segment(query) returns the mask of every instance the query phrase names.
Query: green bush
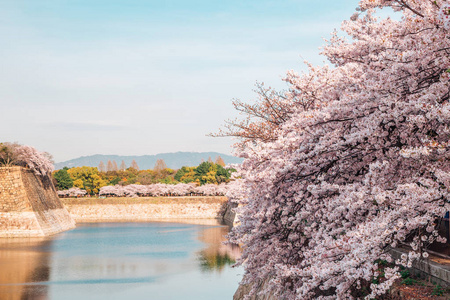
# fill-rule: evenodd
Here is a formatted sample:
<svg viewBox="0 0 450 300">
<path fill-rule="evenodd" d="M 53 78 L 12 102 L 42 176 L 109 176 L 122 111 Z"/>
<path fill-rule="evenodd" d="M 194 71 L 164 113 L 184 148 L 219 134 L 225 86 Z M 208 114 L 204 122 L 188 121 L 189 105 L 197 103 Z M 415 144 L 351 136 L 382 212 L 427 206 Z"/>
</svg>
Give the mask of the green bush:
<svg viewBox="0 0 450 300">
<path fill-rule="evenodd" d="M 413 285 L 417 283 L 417 280 L 413 279 L 409 277 L 405 279 L 401 282 L 401 284 L 406 285 Z"/>
<path fill-rule="evenodd" d="M 408 270 L 404 270 L 400 272 L 401 277 L 402 279 L 406 279 L 406 278 L 410 277 L 410 272 Z"/>
<path fill-rule="evenodd" d="M 432 295 L 437 296 L 443 296 L 445 292 L 445 289 L 438 284 L 433 288 Z"/>
</svg>

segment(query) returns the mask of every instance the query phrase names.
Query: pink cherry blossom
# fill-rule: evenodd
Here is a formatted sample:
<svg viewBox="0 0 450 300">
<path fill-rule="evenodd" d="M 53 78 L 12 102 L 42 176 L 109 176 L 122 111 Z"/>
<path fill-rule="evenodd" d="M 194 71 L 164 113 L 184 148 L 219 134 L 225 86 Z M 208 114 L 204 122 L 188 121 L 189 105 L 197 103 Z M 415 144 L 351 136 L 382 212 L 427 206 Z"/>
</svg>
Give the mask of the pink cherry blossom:
<svg viewBox="0 0 450 300">
<path fill-rule="evenodd" d="M 7 166 L 16 165 L 31 169 L 36 175 L 43 176 L 49 176 L 54 169 L 53 163 L 51 157 L 48 153 L 38 151 L 33 147 L 26 145 L 22 145 L 15 143 L 0 143 L 2 149 L 0 152 L 0 164 Z"/>
<path fill-rule="evenodd" d="M 81 197 L 87 195 L 87 194 L 86 190 L 82 190 L 82 189 L 76 187 L 72 187 L 71 189 L 65 190 L 57 191 L 58 196 L 63 197 Z"/>
<path fill-rule="evenodd" d="M 189 184 L 182 183 L 176 184 L 170 184 L 156 183 L 158 184 L 144 185 L 133 184 L 124 186 L 119 185 L 111 186 L 105 186 L 100 188 L 99 195 L 102 196 L 129 197 L 152 196 L 190 196 L 194 195 L 203 196 L 222 196 L 226 194 L 228 189 L 228 184 L 223 183 L 219 185 L 213 184 L 208 184 L 201 186 L 197 186 L 191 183 Z"/>
<path fill-rule="evenodd" d="M 333 34 L 322 52 L 332 66 L 318 67 L 309 65 L 309 72 L 303 75 L 289 70 L 285 79 L 291 88 L 280 97 L 267 99 L 243 110 L 251 119 L 245 129 L 240 122 L 229 134 L 244 138 L 236 147 L 237 154 L 245 159 L 237 174 L 243 179 L 232 184 L 235 191 L 228 192 L 241 205 L 238 209 L 240 224 L 230 233 L 230 241 L 243 245 L 244 252 L 238 263 L 245 266 L 244 282 L 253 286 L 252 295 L 264 281 L 263 293 L 271 292 L 280 299 L 335 299 L 376 298 L 385 293 L 399 276 L 397 266 L 385 267 L 383 280 L 375 284 L 379 259 L 393 261 L 388 250 L 402 243 L 409 243 L 413 250 L 395 263 L 410 266 L 432 242 L 445 242 L 436 229 L 438 222 L 450 208 L 450 147 L 450 86 L 448 72 L 450 68 L 450 43 L 446 13 L 449 4 L 445 1 L 389 0 L 361 0 L 357 15 L 342 23 L 342 29 L 351 39 Z M 377 18 L 377 9 L 389 6 L 402 16 L 400 20 Z M 368 292 L 364 297 L 358 292 L 363 286 Z M 268 127 L 267 139 L 262 135 Z M 269 113 L 265 107 L 275 108 Z"/>
</svg>

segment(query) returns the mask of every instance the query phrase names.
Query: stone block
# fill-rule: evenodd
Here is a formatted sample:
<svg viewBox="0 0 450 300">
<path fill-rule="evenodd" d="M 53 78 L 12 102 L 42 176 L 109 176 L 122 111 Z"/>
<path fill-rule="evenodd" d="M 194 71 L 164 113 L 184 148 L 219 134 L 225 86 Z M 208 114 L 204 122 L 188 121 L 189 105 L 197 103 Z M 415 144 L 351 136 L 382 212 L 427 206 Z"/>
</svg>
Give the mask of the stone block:
<svg viewBox="0 0 450 300">
<path fill-rule="evenodd" d="M 75 223 L 67 211 L 62 204 L 50 179 L 38 177 L 30 170 L 20 167 L 10 167 L 8 168 L 0 168 L 0 237 L 22 237 L 45 236 L 53 234 L 76 227 Z"/>
</svg>

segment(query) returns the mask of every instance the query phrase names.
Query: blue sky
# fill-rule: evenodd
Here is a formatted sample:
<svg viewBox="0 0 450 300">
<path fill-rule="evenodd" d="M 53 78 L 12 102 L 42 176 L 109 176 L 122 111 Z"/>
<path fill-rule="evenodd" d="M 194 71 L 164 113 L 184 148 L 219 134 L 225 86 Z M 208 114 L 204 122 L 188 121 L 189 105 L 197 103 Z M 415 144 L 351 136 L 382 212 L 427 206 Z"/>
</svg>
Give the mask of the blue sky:
<svg viewBox="0 0 450 300">
<path fill-rule="evenodd" d="M 218 130 L 225 120 L 237 116 L 231 105 L 231 99 L 254 100 L 253 88 L 256 81 L 281 89 L 286 85 L 280 80 L 288 69 L 303 71 L 303 59 L 322 65 L 323 58 L 317 55 L 325 37 L 353 14 L 358 2 L 353 0 L 285 1 L 212 1 L 74 0 L 44 1 L 0 0 L 0 129 L 0 141 L 15 141 L 33 146 L 54 155 L 57 162 L 85 155 L 102 154 L 139 155 L 181 151 L 215 151 L 231 154 L 233 141 L 228 138 L 210 138 L 205 134 Z"/>
</svg>

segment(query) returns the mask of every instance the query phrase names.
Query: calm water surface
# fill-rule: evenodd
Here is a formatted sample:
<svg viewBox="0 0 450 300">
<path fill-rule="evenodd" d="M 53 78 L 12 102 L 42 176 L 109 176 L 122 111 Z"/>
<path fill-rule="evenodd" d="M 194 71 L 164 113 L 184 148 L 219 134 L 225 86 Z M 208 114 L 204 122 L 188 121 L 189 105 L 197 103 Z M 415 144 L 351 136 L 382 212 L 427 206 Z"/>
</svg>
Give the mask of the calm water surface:
<svg viewBox="0 0 450 300">
<path fill-rule="evenodd" d="M 229 230 L 227 226 L 213 225 L 200 225 L 176 223 L 153 223 L 109 223 L 79 224 L 76 229 L 43 239 L 0 239 L 0 299 L 66 299 L 205 299 L 210 300 L 231 299 L 243 274 L 243 270 L 239 268 L 230 268 L 240 251 L 238 247 L 226 246 L 222 245 L 223 237 Z"/>
</svg>

